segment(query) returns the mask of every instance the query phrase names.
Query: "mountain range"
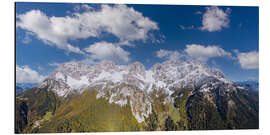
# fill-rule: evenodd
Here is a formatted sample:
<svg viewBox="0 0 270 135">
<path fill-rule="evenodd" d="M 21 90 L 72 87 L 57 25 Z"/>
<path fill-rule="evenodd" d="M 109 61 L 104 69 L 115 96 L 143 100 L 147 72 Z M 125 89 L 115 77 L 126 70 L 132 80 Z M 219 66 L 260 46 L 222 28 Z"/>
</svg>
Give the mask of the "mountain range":
<svg viewBox="0 0 270 135">
<path fill-rule="evenodd" d="M 234 83 L 239 85 L 251 87 L 255 90 L 258 91 L 259 89 L 259 82 L 257 80 L 253 80 L 249 79 L 245 81 L 235 81 Z"/>
<path fill-rule="evenodd" d="M 226 79 L 224 74 L 220 70 L 211 68 L 206 65 L 196 61 L 167 61 L 155 64 L 152 68 L 146 70 L 142 64 L 137 62 L 127 65 L 117 65 L 109 61 L 103 61 L 93 65 L 89 65 L 79 62 L 70 62 L 62 64 L 41 83 L 34 87 L 16 96 L 16 120 L 15 129 L 16 133 L 80 132 L 121 131 L 185 130 L 238 129 L 258 129 L 258 107 L 259 105 L 258 92 L 253 90 L 253 86 L 232 82 Z"/>
<path fill-rule="evenodd" d="M 34 87 L 38 85 L 37 83 L 16 83 L 16 90 L 15 88 L 16 92 L 15 90 L 17 96 L 19 94 Z"/>
</svg>

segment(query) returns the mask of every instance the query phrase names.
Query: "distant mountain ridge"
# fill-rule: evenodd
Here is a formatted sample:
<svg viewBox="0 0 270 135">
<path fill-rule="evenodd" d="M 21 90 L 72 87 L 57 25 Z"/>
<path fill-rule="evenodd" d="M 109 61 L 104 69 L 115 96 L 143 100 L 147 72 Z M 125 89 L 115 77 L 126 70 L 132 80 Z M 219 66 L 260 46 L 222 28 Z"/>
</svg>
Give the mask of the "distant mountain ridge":
<svg viewBox="0 0 270 135">
<path fill-rule="evenodd" d="M 255 90 L 258 91 L 259 89 L 259 82 L 256 80 L 249 80 L 251 79 L 244 81 L 234 81 L 234 83 L 242 86 L 247 86 L 251 87 Z"/>
<path fill-rule="evenodd" d="M 16 83 L 16 89 L 15 87 L 16 92 L 16 96 L 17 95 L 23 92 L 32 88 L 33 88 L 39 84 L 36 83 Z"/>
</svg>

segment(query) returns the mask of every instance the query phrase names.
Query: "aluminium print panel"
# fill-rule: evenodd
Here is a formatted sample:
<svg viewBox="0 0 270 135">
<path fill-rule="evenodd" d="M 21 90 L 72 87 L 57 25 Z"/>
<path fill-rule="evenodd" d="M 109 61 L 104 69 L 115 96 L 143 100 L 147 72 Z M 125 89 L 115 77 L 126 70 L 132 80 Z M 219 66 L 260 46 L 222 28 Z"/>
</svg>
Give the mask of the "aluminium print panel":
<svg viewBox="0 0 270 135">
<path fill-rule="evenodd" d="M 153 5 L 132 5 L 77 3 L 46 3 L 16 2 L 16 42 L 15 46 L 16 62 L 15 133 L 57 133 L 80 132 L 108 132 L 143 131 L 202 130 L 259 129 L 259 92 L 258 74 L 259 70 L 258 37 L 258 7 L 224 6 Z"/>
</svg>

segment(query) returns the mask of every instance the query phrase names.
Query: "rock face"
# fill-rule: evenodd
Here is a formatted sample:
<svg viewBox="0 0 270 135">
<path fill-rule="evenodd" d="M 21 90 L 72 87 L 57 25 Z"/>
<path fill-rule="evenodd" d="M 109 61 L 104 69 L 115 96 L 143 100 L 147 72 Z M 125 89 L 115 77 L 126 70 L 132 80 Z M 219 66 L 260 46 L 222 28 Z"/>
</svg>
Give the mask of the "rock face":
<svg viewBox="0 0 270 135">
<path fill-rule="evenodd" d="M 108 61 L 104 61 L 91 66 L 78 62 L 71 62 L 60 65 L 44 82 L 39 85 L 39 88 L 47 87 L 61 97 L 65 97 L 73 93 L 81 93 L 88 88 L 94 88 L 99 91 L 97 98 L 103 97 L 109 100 L 110 103 L 114 103 L 123 106 L 129 103 L 131 106 L 132 112 L 138 121 L 140 123 L 151 114 L 152 110 L 151 103 L 153 102 L 149 95 L 155 90 L 159 90 L 168 95 L 167 100 L 163 103 L 169 103 L 174 100 L 170 97 L 172 93 L 174 93 L 176 89 L 190 87 L 195 89 L 201 87 L 200 92 L 209 92 L 213 88 L 221 84 L 231 85 L 232 83 L 224 78 L 223 73 L 217 70 L 212 69 L 199 62 L 189 61 L 167 61 L 160 64 L 155 64 L 150 70 L 145 70 L 144 66 L 141 63 L 137 62 L 127 65 L 116 65 L 112 62 Z"/>
<path fill-rule="evenodd" d="M 60 86 L 51 86 L 57 88 L 53 89 L 59 96 L 66 96 L 70 93 L 75 92 L 80 92 L 89 87 L 112 85 L 126 84 L 137 88 L 146 92 L 151 92 L 153 89 L 164 90 L 170 95 L 174 90 L 174 88 L 182 88 L 190 86 L 200 86 L 206 81 L 210 79 L 215 79 L 225 83 L 232 83 L 225 79 L 223 73 L 217 70 L 212 69 L 203 64 L 196 62 L 174 61 L 167 61 L 161 64 L 156 64 L 150 70 L 145 70 L 143 65 L 137 62 L 126 66 L 120 65 L 120 66 L 108 61 L 103 61 L 91 67 L 79 62 L 70 62 L 59 66 L 39 87 L 42 87 L 48 85 L 58 85 Z M 55 84 L 52 80 L 59 82 Z"/>
</svg>

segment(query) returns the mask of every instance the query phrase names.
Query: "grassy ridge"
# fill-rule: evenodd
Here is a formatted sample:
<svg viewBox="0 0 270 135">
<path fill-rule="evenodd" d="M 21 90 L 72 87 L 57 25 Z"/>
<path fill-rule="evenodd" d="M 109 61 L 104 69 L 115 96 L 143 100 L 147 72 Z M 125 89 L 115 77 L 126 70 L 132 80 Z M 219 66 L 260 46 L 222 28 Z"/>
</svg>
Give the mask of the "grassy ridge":
<svg viewBox="0 0 270 135">
<path fill-rule="evenodd" d="M 55 115 L 52 120 L 43 124 L 40 129 L 35 129 L 39 132 L 98 132 L 103 131 L 101 132 L 112 131 L 136 131 L 140 130 L 140 126 L 135 118 L 132 113 L 129 105 L 122 107 L 116 104 L 110 104 L 106 99 L 102 98 L 96 99 L 97 92 L 93 90 L 89 91 L 84 91 L 81 96 L 79 96 L 71 100 L 66 104 L 59 107 L 55 113 Z"/>
</svg>

